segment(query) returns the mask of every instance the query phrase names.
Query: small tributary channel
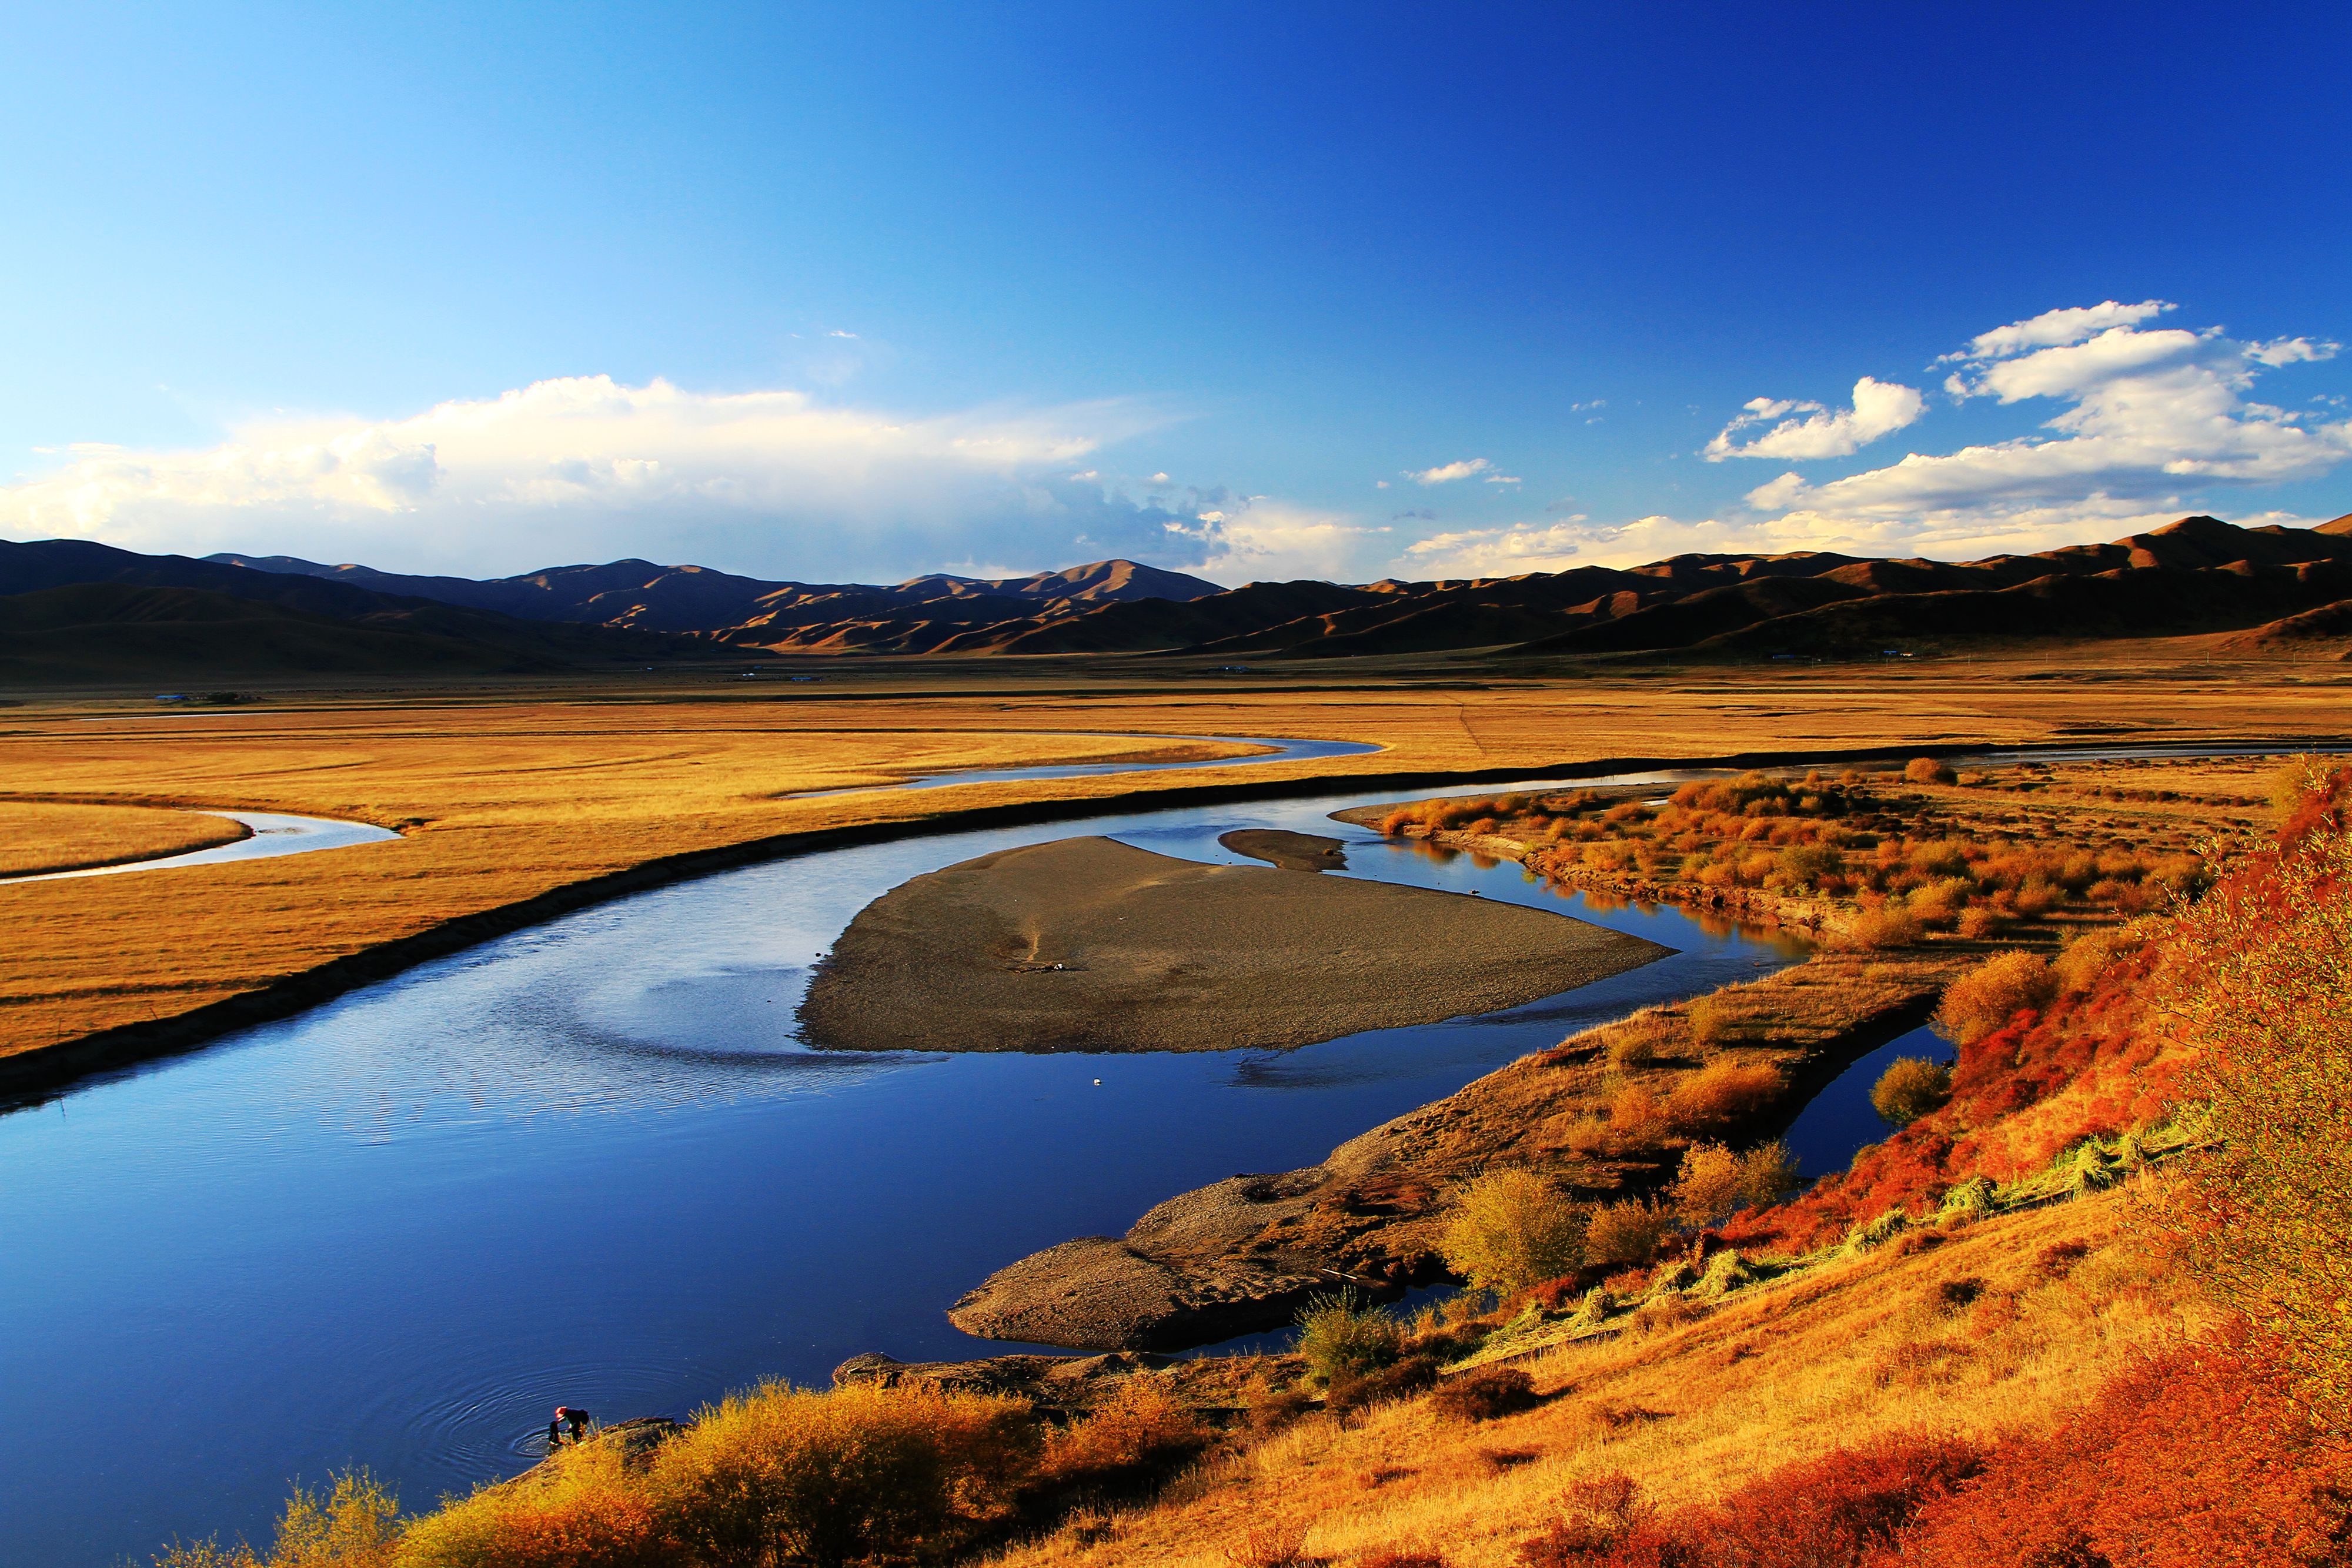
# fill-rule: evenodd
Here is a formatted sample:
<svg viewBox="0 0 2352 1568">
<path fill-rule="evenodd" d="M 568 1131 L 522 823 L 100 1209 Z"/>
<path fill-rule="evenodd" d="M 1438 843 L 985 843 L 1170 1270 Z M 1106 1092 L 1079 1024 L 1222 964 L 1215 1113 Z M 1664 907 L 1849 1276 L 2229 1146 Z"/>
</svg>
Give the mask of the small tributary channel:
<svg viewBox="0 0 2352 1568">
<path fill-rule="evenodd" d="M 566 1402 L 606 1418 L 688 1411 L 764 1376 L 820 1384 L 844 1357 L 876 1349 L 907 1359 L 973 1356 L 1018 1348 L 961 1336 L 941 1310 L 998 1266 L 1071 1236 L 1118 1233 L 1155 1202 L 1227 1175 L 1309 1165 L 1339 1142 L 1594 1021 L 1770 971 L 1803 956 L 1801 943 L 1669 908 L 1598 907 L 1501 864 L 1382 841 L 1326 814 L 1386 796 L 1180 809 L 904 840 L 779 861 L 633 897 L 488 944 L 185 1057 L 90 1084 L 0 1118 L 0 1427 L 19 1437 L 0 1475 L 0 1563 L 58 1568 L 143 1556 L 169 1537 L 266 1532 L 289 1482 L 365 1464 L 415 1506 L 530 1464 L 551 1408 Z M 1216 838 L 1237 826 L 1334 833 L 1349 842 L 1347 875 L 1467 892 L 1580 915 L 1679 949 L 1649 967 L 1504 1013 L 1353 1036 L 1298 1050 L 1177 1055 L 828 1055 L 801 1048 L 792 1020 L 809 967 L 863 904 L 909 877 L 1001 848 L 1089 831 L 1192 860 L 1235 862 Z"/>
</svg>

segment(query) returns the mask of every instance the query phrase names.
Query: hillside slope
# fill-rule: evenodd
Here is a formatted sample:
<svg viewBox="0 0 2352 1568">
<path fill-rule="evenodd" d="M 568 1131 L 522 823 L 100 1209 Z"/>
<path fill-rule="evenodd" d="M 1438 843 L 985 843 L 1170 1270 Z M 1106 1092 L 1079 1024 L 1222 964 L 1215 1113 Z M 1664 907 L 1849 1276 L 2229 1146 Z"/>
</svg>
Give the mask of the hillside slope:
<svg viewBox="0 0 2352 1568">
<path fill-rule="evenodd" d="M 634 630 L 541 623 L 425 599 L 389 595 L 348 583 L 259 571 L 184 557 L 143 555 L 83 541 L 58 540 L 25 544 L 0 542 L 0 678 L 46 682 L 163 680 L 175 683 L 289 674 L 477 674 L 553 671 L 581 664 L 709 655 L 707 648 Z"/>
</svg>

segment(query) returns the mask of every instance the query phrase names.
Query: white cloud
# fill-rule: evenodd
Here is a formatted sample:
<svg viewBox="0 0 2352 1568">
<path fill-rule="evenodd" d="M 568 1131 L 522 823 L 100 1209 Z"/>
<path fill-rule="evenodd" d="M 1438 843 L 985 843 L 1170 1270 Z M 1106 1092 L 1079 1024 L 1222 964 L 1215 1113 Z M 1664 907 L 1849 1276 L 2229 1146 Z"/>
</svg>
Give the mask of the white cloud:
<svg viewBox="0 0 2352 1568">
<path fill-rule="evenodd" d="M 1989 359 L 2014 354 L 2031 349 L 2077 342 L 2116 327 L 2129 327 L 2177 308 L 2169 302 L 2152 300 L 2128 305 L 2111 300 L 2091 307 L 2059 308 L 1978 335 L 1968 349 L 1944 357 L 1938 362 L 1967 359 Z"/>
<path fill-rule="evenodd" d="M 2152 302 L 2054 311 L 1982 334 L 1962 353 L 1948 387 L 1958 399 L 1990 398 L 2002 404 L 2045 397 L 2068 405 L 2042 427 L 2051 433 L 1935 455 L 1910 454 L 1895 464 L 1815 485 L 1790 472 L 1748 493 L 1748 506 L 1822 538 L 1853 541 L 1856 548 L 1903 546 L 1939 554 L 1968 552 L 1998 539 L 2003 549 L 2038 549 L 2079 538 L 2093 526 L 2119 532 L 2194 510 L 2194 493 L 2212 486 L 2277 483 L 2314 477 L 2352 457 L 2352 421 L 2331 423 L 2246 399 L 2245 394 L 2263 369 L 2331 357 L 2336 345 L 2299 338 L 2249 343 L 2228 339 L 2219 329 L 2142 329 L 2134 324 L 2169 308 Z"/>
<path fill-rule="evenodd" d="M 1519 476 L 1496 474 L 1485 476 L 1483 482 L 1493 485 L 1517 485 L 1524 482 Z"/>
<path fill-rule="evenodd" d="M 1588 520 L 1580 514 L 1547 525 L 1522 524 L 1501 528 L 1442 532 L 1413 541 L 1396 559 L 1399 572 L 1416 579 L 1506 576 L 1560 570 L 1587 562 L 1580 556 L 1591 533 L 1580 526 Z"/>
<path fill-rule="evenodd" d="M 634 388 L 601 376 L 544 381 L 491 400 L 448 402 L 409 418 L 276 420 L 254 423 L 206 451 L 143 453 L 79 446 L 58 470 L 0 489 L 0 532 L 15 538 L 80 536 L 143 550 L 282 552 L 399 569 L 505 572 L 575 560 L 638 555 L 803 579 L 899 577 L 948 559 L 1027 560 L 1050 567 L 1118 553 L 1175 565 L 1200 557 L 1194 514 L 1156 503 L 1138 504 L 1072 473 L 1079 458 L 1159 423 L 1149 412 L 1126 403 L 910 419 L 821 403 L 799 391 L 693 393 L 659 380 Z"/>
<path fill-rule="evenodd" d="M 1488 458 L 1479 458 L 1457 461 L 1418 471 L 1404 471 L 1406 476 L 1425 486 L 1454 482 L 1488 472 L 1494 467 Z"/>
<path fill-rule="evenodd" d="M 1185 533 L 1201 541 L 1207 553 L 1193 572 L 1231 587 L 1255 580 L 1288 580 L 1307 577 L 1338 581 L 1363 581 L 1378 560 L 1388 554 L 1389 527 L 1363 524 L 1348 516 L 1252 497 L 1201 513 L 1201 526 Z"/>
<path fill-rule="evenodd" d="M 1793 461 L 1843 456 L 1918 419 L 1926 407 L 1922 394 L 1913 388 L 1864 376 L 1854 384 L 1851 409 L 1832 411 L 1816 402 L 1752 399 L 1742 413 L 1711 440 L 1702 454 L 1712 463 L 1733 457 L 1776 458 Z M 1776 421 L 1770 429 L 1742 444 L 1733 442 L 1734 434 L 1755 425 Z M 1797 412 L 1810 415 L 1801 420 L 1783 417 Z"/>
</svg>

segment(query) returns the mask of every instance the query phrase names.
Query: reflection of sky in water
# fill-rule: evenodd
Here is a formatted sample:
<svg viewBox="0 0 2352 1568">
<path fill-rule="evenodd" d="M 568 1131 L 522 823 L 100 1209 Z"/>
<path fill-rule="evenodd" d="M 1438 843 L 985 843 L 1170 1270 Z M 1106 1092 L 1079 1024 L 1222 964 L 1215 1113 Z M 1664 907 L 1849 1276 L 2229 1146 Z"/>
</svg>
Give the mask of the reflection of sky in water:
<svg viewBox="0 0 2352 1568">
<path fill-rule="evenodd" d="M 1501 867 L 1395 845 L 1322 820 L 1331 799 L 907 840 L 770 863 L 632 898 L 488 945 L 208 1049 L 0 1119 L 0 1422 L 43 1434 L 0 1469 L 0 1563 L 96 1564 L 180 1535 L 264 1531 L 289 1479 L 362 1461 L 395 1479 L 412 1503 L 517 1467 L 556 1402 L 604 1415 L 676 1414 L 766 1374 L 819 1382 L 847 1354 L 876 1348 L 909 1359 L 996 1352 L 951 1330 L 941 1309 L 998 1265 L 1074 1235 L 1115 1234 L 1161 1198 L 1231 1174 L 1310 1165 L 1339 1142 L 1597 1019 L 1767 971 L 1797 956 L 1795 945 L 1696 924 L 1670 910 L 1600 909 Z M 1682 949 L 1660 963 L 1506 1013 L 1354 1036 L 1297 1050 L 1171 1055 L 825 1055 L 800 1048 L 791 1020 L 810 966 L 862 904 L 910 876 L 994 850 L 1090 831 L 1197 860 L 1238 862 L 1214 839 L 1241 825 L 1331 832 L 1349 841 L 1349 874 L 1455 890 L 1586 916 Z"/>
<path fill-rule="evenodd" d="M 1915 1057 L 1949 1063 L 1954 1055 L 1951 1044 L 1928 1027 L 1912 1030 L 1855 1061 L 1804 1107 L 1784 1138 L 1798 1161 L 1800 1174 L 1808 1180 L 1844 1168 L 1862 1147 L 1883 1140 L 1893 1131 L 1871 1104 L 1870 1092 L 1888 1066 L 1898 1058 Z"/>
</svg>

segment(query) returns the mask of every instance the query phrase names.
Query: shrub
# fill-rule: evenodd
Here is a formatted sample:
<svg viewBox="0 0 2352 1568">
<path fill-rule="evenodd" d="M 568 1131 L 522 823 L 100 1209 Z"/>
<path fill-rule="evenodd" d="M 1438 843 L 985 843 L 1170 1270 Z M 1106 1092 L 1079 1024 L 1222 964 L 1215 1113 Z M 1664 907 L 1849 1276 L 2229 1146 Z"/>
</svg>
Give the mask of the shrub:
<svg viewBox="0 0 2352 1568">
<path fill-rule="evenodd" d="M 1611 1063 L 1624 1071 L 1647 1065 L 1655 1060 L 1664 1049 L 1675 1041 L 1675 1032 L 1668 1017 L 1655 1009 L 1647 1009 L 1604 1027 L 1599 1034 Z"/>
<path fill-rule="evenodd" d="M 1716 1223 L 1744 1206 L 1769 1204 L 1796 1186 L 1795 1165 L 1783 1142 L 1776 1141 L 1740 1154 L 1721 1144 L 1697 1144 L 1685 1154 L 1680 1172 L 1669 1193 L 1669 1202 L 1685 1224 L 1701 1228 Z"/>
<path fill-rule="evenodd" d="M 2207 1057 L 2192 1086 L 2208 1097 L 2216 1146 L 2202 1164 L 2185 1217 L 2197 1261 L 2228 1300 L 2281 1337 L 2312 1393 L 2333 1418 L 2352 1426 L 2352 1017 L 2344 1001 L 2352 992 L 2352 834 L 2322 812 L 2334 808 L 2332 796 L 2307 800 L 2283 831 L 2285 846 L 2215 889 L 2184 918 L 2184 935 L 2194 946 L 2166 976 L 2166 990 Z"/>
<path fill-rule="evenodd" d="M 2060 992 L 2088 990 L 2099 977 L 2119 956 L 2138 945 L 2134 938 L 2113 930 L 2086 933 L 2071 943 L 2051 964 Z"/>
<path fill-rule="evenodd" d="M 1907 782 L 1923 785 L 1949 784 L 1957 781 L 1957 774 L 1949 765 L 1936 758 L 1923 757 L 1914 758 L 1905 766 L 1903 776 Z"/>
<path fill-rule="evenodd" d="M 1750 1117 L 1769 1105 L 1780 1093 L 1784 1084 L 1780 1071 L 1769 1064 L 1744 1062 L 1721 1057 L 1677 1082 L 1669 1098 L 1669 1115 L 1679 1125 L 1703 1129 L 1727 1127 Z"/>
<path fill-rule="evenodd" d="M 158 1568 L 379 1568 L 391 1563 L 402 1536 L 396 1498 L 364 1469 L 338 1474 L 325 1492 L 316 1494 L 297 1486 L 278 1522 L 272 1549 L 266 1558 L 244 1543 L 225 1549 L 214 1542 L 173 1545 L 153 1559 Z"/>
<path fill-rule="evenodd" d="M 1891 1125 L 1903 1128 L 1942 1107 L 1951 1097 L 1951 1072 L 1949 1067 L 1921 1058 L 1900 1058 L 1890 1063 L 1871 1092 L 1871 1102 L 1877 1113 Z"/>
<path fill-rule="evenodd" d="M 1394 1318 L 1376 1305 L 1361 1302 L 1351 1290 L 1311 1297 L 1297 1319 L 1300 1333 L 1298 1350 L 1314 1381 L 1327 1386 L 1343 1378 L 1359 1377 L 1395 1361 L 1402 1351 L 1402 1332 Z"/>
<path fill-rule="evenodd" d="M 621 1447 L 606 1441 L 563 1449 L 532 1471 L 508 1482 L 489 1484 L 413 1523 L 401 1545 L 399 1568 L 565 1568 L 583 1562 L 620 1568 L 656 1568 L 677 1560 L 665 1537 L 690 1527 L 686 1520 L 664 1518 L 646 1476 L 629 1469 Z"/>
<path fill-rule="evenodd" d="M 688 1556 L 704 1562 L 844 1563 L 871 1557 L 940 1555 L 1008 1516 L 1036 1450 L 1036 1429 L 1024 1402 L 1000 1396 L 856 1385 L 822 1394 L 770 1383 L 703 1411 L 688 1430 L 656 1451 L 645 1481 L 664 1531 Z M 1046 1456 L 1066 1475 L 1080 1469 L 1097 1439 L 1117 1434 L 1097 1426 L 1099 1415 L 1060 1435 L 1062 1452 Z M 627 1562 L 627 1558 L 579 1552 L 559 1561 Z M 625 1527 L 625 1510 L 596 1516 Z M 534 1560 L 509 1556 L 488 1560 L 502 1564 Z"/>
<path fill-rule="evenodd" d="M 1971 940 L 1983 940 L 1997 935 L 2001 925 L 2000 916 L 1994 909 L 1979 905 L 1962 910 L 1958 916 L 1956 927 L 1958 935 Z"/>
<path fill-rule="evenodd" d="M 1836 849 L 1816 844 L 1789 846 L 1780 851 L 1775 859 L 1777 873 L 1792 887 L 1809 890 L 1818 886 L 1822 879 L 1838 873 L 1843 869 L 1843 858 Z"/>
<path fill-rule="evenodd" d="M 1413 1354 L 1383 1368 L 1356 1376 L 1342 1376 L 1330 1383 L 1326 1407 L 1334 1412 L 1349 1411 L 1410 1396 L 1433 1386 L 1439 1379 L 1440 1364 L 1433 1355 Z"/>
<path fill-rule="evenodd" d="M 1723 1144 L 1710 1143 L 1693 1145 L 1683 1156 L 1680 1171 L 1668 1195 L 1676 1214 L 1685 1223 L 1697 1228 L 1710 1225 L 1736 1211 L 1743 1200 L 1741 1163 L 1738 1155 Z"/>
<path fill-rule="evenodd" d="M 1516 1167 L 1490 1171 L 1464 1188 L 1440 1239 L 1439 1249 L 1449 1269 L 1475 1287 L 1508 1293 L 1575 1271 L 1585 1261 L 1585 1212 L 1537 1173 Z"/>
<path fill-rule="evenodd" d="M 1641 1502 L 1635 1484 L 1622 1477 L 1570 1491 L 1551 1531 L 1519 1546 L 1527 1568 L 1848 1568 L 1889 1562 L 1906 1530 L 1926 1509 L 1953 1495 L 1983 1467 L 1983 1449 L 1962 1440 L 1896 1436 L 1781 1468 L 1742 1485 L 1714 1505 L 1697 1505 L 1663 1516 Z M 2064 1568 L 2053 1558 L 2046 1568 Z"/>
<path fill-rule="evenodd" d="M 1593 1210 L 1584 1238 L 1586 1253 L 1593 1264 L 1631 1265 L 1647 1262 L 1675 1227 L 1675 1212 L 1647 1199 L 1625 1199 Z"/>
<path fill-rule="evenodd" d="M 2018 1011 L 2045 1008 L 2057 993 L 2060 978 L 2039 955 L 2021 950 L 2011 950 L 1990 956 L 1948 986 L 1935 1019 L 1940 1030 L 1965 1047 L 2006 1025 Z"/>
<path fill-rule="evenodd" d="M 1432 1397 L 1432 1407 L 1443 1417 L 1464 1422 L 1486 1421 L 1532 1408 L 1538 1403 L 1529 1374 L 1514 1367 L 1488 1366 L 1472 1371 L 1442 1385 Z"/>
<path fill-rule="evenodd" d="M 1223 1556 L 1235 1568 L 1305 1568 L 1311 1560 L 1305 1555 L 1305 1541 L 1312 1527 L 1312 1521 L 1275 1521 L 1245 1530 L 1241 1540 L 1224 1548 Z"/>
<path fill-rule="evenodd" d="M 1703 1045 L 1720 1043 L 1731 1031 L 1731 1019 L 1728 1010 L 1719 997 L 1706 997 L 1685 1005 L 1683 1011 L 1692 1039 Z"/>
<path fill-rule="evenodd" d="M 1777 1139 L 1747 1151 L 1741 1157 L 1742 1197 L 1748 1204 L 1761 1207 L 1776 1202 L 1801 1185 L 1796 1160 L 1783 1141 Z"/>
<path fill-rule="evenodd" d="M 1849 937 L 1856 946 L 1874 950 L 1914 946 L 1925 936 L 1925 926 L 1918 918 L 1898 906 L 1883 905 L 1877 908 L 1862 911 L 1849 925 Z"/>
<path fill-rule="evenodd" d="M 1648 1085 L 1636 1082 L 1622 1085 L 1612 1095 L 1606 1113 L 1611 1143 L 1632 1148 L 1649 1145 L 1667 1135 L 1671 1130 L 1669 1112 Z"/>
<path fill-rule="evenodd" d="M 1121 1380 L 1110 1399 L 1045 1439 L 1037 1472 L 1041 1482 L 1053 1489 L 1132 1485 L 1198 1453 L 1213 1440 L 1213 1433 L 1155 1377 L 1137 1374 Z"/>
<path fill-rule="evenodd" d="M 2341 1561 L 2352 1463 L 2343 1438 L 2324 1433 L 2294 1398 L 2293 1382 L 2236 1339 L 2184 1346 L 2130 1368 L 2053 1433 L 2006 1440 L 1992 1452 L 1972 1485 L 1926 1500 L 1904 1538 L 1903 1560 L 1958 1568 L 2115 1563 L 2141 1568 L 2204 1568 L 2215 1564 L 2316 1564 Z"/>
</svg>

